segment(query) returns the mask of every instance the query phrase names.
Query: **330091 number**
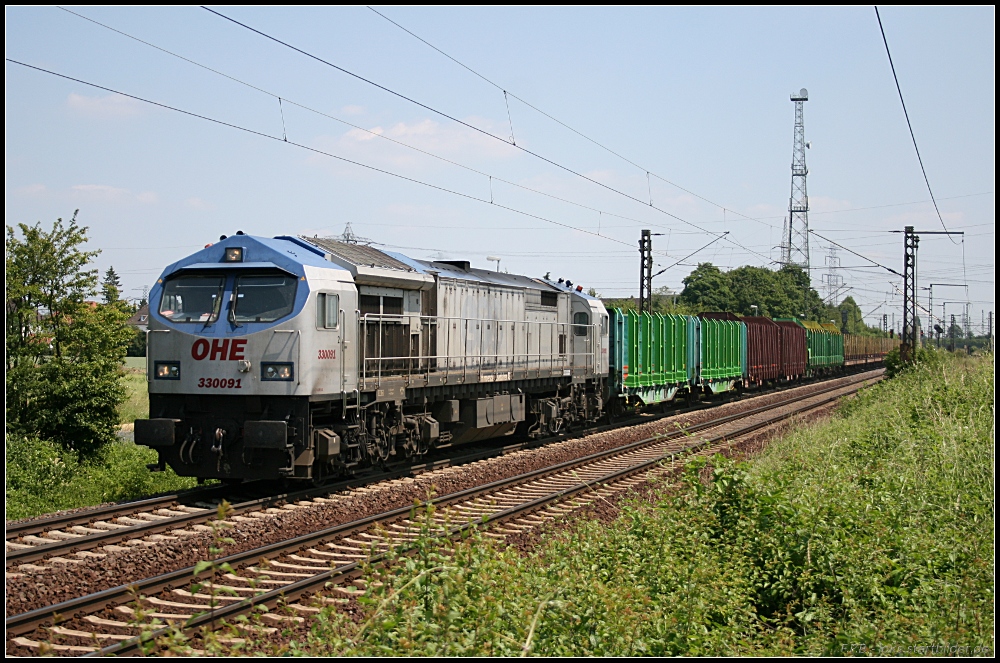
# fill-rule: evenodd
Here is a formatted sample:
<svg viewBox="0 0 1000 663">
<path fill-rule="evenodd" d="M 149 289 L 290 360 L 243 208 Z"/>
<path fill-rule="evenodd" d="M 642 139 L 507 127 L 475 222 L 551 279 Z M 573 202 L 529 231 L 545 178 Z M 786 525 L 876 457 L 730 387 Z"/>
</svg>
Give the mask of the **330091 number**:
<svg viewBox="0 0 1000 663">
<path fill-rule="evenodd" d="M 241 379 L 228 378 L 199 378 L 198 388 L 241 388 Z"/>
</svg>

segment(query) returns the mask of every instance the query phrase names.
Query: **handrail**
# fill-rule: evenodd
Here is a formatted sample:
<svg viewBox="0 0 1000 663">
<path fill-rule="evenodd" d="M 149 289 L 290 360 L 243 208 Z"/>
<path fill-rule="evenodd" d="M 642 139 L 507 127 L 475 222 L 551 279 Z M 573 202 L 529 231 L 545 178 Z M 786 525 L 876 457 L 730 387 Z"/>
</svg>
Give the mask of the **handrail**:
<svg viewBox="0 0 1000 663">
<path fill-rule="evenodd" d="M 511 370 L 541 371 L 579 367 L 590 370 L 597 370 L 598 323 L 576 324 L 571 322 L 516 320 L 496 318 L 453 316 L 420 316 L 407 313 L 364 313 L 358 311 L 359 373 L 362 384 L 367 384 L 370 375 L 378 386 L 385 374 L 411 379 L 415 375 L 425 375 L 428 379 L 431 373 L 460 373 L 463 382 L 469 379 L 471 369 L 479 379 L 490 372 L 497 374 L 509 366 Z M 423 326 L 432 329 L 445 328 L 444 338 L 435 338 L 433 354 L 424 354 L 422 346 L 414 356 L 410 340 L 406 344 L 407 354 L 385 355 L 385 332 L 389 325 L 410 325 L 415 316 Z M 377 332 L 373 356 L 367 356 L 369 342 L 367 330 L 374 327 Z M 573 352 L 574 345 L 581 340 L 585 351 Z M 517 340 L 523 336 L 526 343 L 522 351 L 517 346 Z M 478 322 L 478 340 L 471 326 Z M 585 327 L 586 334 L 578 336 L 575 331 Z M 392 366 L 389 362 L 402 362 L 404 366 Z M 493 334 L 486 335 L 487 328 L 493 328 Z M 453 339 L 452 330 L 461 328 Z M 541 341 L 547 337 L 547 344 Z"/>
</svg>

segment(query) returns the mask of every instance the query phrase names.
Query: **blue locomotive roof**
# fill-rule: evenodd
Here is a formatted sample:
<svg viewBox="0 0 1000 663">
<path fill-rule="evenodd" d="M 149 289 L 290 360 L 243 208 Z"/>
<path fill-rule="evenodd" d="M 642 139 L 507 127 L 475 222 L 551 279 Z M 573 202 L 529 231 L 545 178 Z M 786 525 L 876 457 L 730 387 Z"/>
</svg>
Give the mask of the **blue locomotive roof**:
<svg viewBox="0 0 1000 663">
<path fill-rule="evenodd" d="M 286 237 L 267 238 L 247 235 L 234 235 L 204 248 L 168 266 L 162 273 L 150 291 L 150 317 L 168 327 L 202 336 L 221 336 L 235 333 L 248 334 L 263 330 L 281 322 L 242 322 L 238 325 L 230 325 L 224 319 L 201 326 L 175 322 L 161 315 L 157 309 L 165 281 L 175 274 L 192 271 L 210 271 L 228 275 L 224 301 L 232 294 L 233 273 L 248 270 L 275 269 L 298 278 L 299 282 L 295 290 L 295 302 L 289 316 L 299 315 L 310 293 L 309 284 L 305 277 L 305 266 L 333 270 L 342 273 L 341 279 L 350 280 L 350 273 L 325 259 L 323 255 L 302 242 Z M 224 260 L 226 249 L 240 246 L 243 250 L 242 261 L 229 263 Z"/>
<path fill-rule="evenodd" d="M 266 267 L 276 268 L 299 277 L 304 276 L 304 265 L 329 269 L 340 269 L 309 246 L 286 237 L 267 238 L 248 235 L 234 235 L 208 246 L 168 266 L 161 275 L 160 280 L 184 269 L 208 269 Z M 225 249 L 232 247 L 240 247 L 244 248 L 243 262 L 224 262 Z"/>
</svg>

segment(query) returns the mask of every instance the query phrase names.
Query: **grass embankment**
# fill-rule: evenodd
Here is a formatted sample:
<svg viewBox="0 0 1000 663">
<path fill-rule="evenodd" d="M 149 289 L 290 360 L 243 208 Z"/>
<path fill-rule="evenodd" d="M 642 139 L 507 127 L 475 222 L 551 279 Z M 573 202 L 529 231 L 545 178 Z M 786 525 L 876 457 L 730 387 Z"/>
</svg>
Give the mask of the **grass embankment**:
<svg viewBox="0 0 1000 663">
<path fill-rule="evenodd" d="M 36 516 L 54 511 L 138 498 L 193 487 L 195 479 L 178 477 L 171 469 L 161 473 L 151 473 L 145 466 L 157 460 L 157 452 L 124 439 L 104 447 L 93 456 L 82 460 L 76 452 L 66 450 L 56 443 L 35 439 L 6 436 L 6 518 L 10 520 Z M 131 424 L 135 419 L 148 416 L 148 400 L 144 358 L 126 358 L 123 379 L 127 396 L 119 409 L 122 424 Z"/>
<path fill-rule="evenodd" d="M 628 504 L 613 527 L 589 522 L 544 541 L 528 556 L 479 536 L 443 552 L 431 545 L 393 567 L 361 600 L 360 621 L 329 609 L 291 653 L 321 655 L 519 655 L 725 655 L 881 653 L 975 653 L 992 652 L 994 627 L 993 357 L 973 359 L 935 355 L 926 364 L 869 389 L 843 407 L 831 421 L 790 433 L 750 464 L 717 459 L 705 467 L 693 462 L 682 490 L 662 490 L 656 502 Z"/>
<path fill-rule="evenodd" d="M 124 385 L 126 389 L 126 395 L 125 400 L 119 408 L 120 418 L 122 424 L 127 426 L 133 423 L 136 419 L 149 417 L 149 404 L 145 357 L 126 357 L 124 369 Z"/>
</svg>

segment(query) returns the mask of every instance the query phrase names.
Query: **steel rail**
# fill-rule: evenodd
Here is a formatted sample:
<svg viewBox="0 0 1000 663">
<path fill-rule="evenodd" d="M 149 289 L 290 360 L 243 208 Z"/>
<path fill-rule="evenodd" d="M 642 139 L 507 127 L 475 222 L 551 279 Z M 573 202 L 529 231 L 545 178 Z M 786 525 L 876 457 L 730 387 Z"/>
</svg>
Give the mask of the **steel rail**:
<svg viewBox="0 0 1000 663">
<path fill-rule="evenodd" d="M 344 479 L 328 484 L 285 493 L 278 493 L 232 505 L 231 515 L 237 515 L 286 503 L 327 495 L 333 492 L 476 461 L 554 442 L 550 437 L 535 441 L 529 441 L 483 451 L 404 466 L 396 469 Z M 182 527 L 205 523 L 216 518 L 214 509 L 206 508 L 184 515 L 171 516 L 141 524 L 63 539 L 6 552 L 6 566 L 37 562 L 50 557 L 71 554 L 135 538 L 158 534 Z M 66 514 L 41 521 L 24 523 L 33 527 L 17 532 L 18 537 L 79 525 L 86 525 L 95 520 L 106 520 L 167 507 L 177 502 L 192 501 L 185 496 L 181 501 L 174 495 L 103 507 L 83 513 Z M 198 493 L 200 499 L 226 496 L 226 486 L 212 486 L 213 493 Z M 593 430 L 588 429 L 580 434 L 591 434 L 605 427 L 598 427 Z M 7 543 L 16 543 L 16 538 L 12 540 L 9 529 Z"/>
<path fill-rule="evenodd" d="M 570 434 L 565 433 L 465 454 L 405 465 L 389 470 L 365 474 L 291 492 L 273 494 L 232 505 L 232 516 L 291 502 L 327 495 L 333 492 L 495 457 L 579 436 L 592 434 L 641 422 L 637 416 L 607 424 L 585 428 Z M 31 547 L 7 551 L 5 557 L 7 567 L 41 561 L 51 557 L 72 554 L 134 538 L 158 534 L 182 527 L 205 523 L 215 518 L 214 510 L 206 507 L 201 511 L 154 520 L 147 523 L 112 529 L 104 532 L 76 536 L 69 539 L 54 539 L 49 543 L 38 543 Z M 85 526 L 96 520 L 107 520 L 168 507 L 176 503 L 186 506 L 197 501 L 225 497 L 228 492 L 255 487 L 255 482 L 238 486 L 212 486 L 196 492 L 167 495 L 121 504 L 116 504 L 17 524 L 7 529 L 7 543 L 17 543 L 17 538 L 77 526 Z M 700 404 L 668 413 L 655 415 L 650 421 L 704 409 L 711 406 Z"/>
<path fill-rule="evenodd" d="M 833 391 L 849 389 L 872 378 L 863 378 L 852 382 L 797 396 L 750 410 L 721 417 L 666 434 L 644 439 L 611 449 L 468 489 L 434 499 L 433 504 L 442 505 L 460 501 L 486 493 L 623 453 L 644 445 L 654 444 L 747 417 L 821 395 Z M 113 605 L 126 602 L 133 591 L 150 593 L 172 588 L 181 583 L 194 579 L 193 567 L 187 567 L 138 582 L 113 588 L 46 607 L 8 617 L 5 624 L 9 634 L 17 635 L 30 632 L 57 615 L 66 616 L 91 613 Z M 326 538 L 334 538 L 367 528 L 377 522 L 397 519 L 411 512 L 412 507 L 408 506 L 393 510 L 233 555 L 216 561 L 220 564 L 227 563 L 234 567 L 257 559 L 296 550 Z M 811 409 L 841 397 L 837 395 L 806 408 Z"/>
<path fill-rule="evenodd" d="M 470 530 L 516 518 L 600 485 L 612 483 L 653 468 L 667 458 L 690 453 L 724 440 L 744 436 L 807 411 L 829 404 L 849 394 L 838 394 L 791 412 L 785 413 L 698 441 L 685 447 L 607 474 L 595 480 L 582 482 L 492 514 L 447 529 L 433 538 L 440 539 L 454 538 Z M 389 559 L 392 554 L 407 554 L 412 546 L 403 546 L 334 568 L 303 579 L 194 616 L 186 620 L 183 629 L 190 631 L 249 611 L 258 605 L 273 606 L 280 602 L 288 602 L 326 587 L 328 583 L 338 583 L 359 575 L 364 564 L 379 564 Z M 140 649 L 143 642 L 154 641 L 172 630 L 169 626 L 103 648 L 85 655 L 94 656 L 130 654 Z M 522 475 L 426 502 L 438 506 L 461 500 L 459 494 L 466 498 L 511 485 L 530 475 L 550 474 L 554 466 Z M 335 535 L 341 536 L 378 522 L 394 520 L 402 512 L 411 513 L 414 506 L 365 519 L 368 523 L 345 530 L 336 529 Z M 614 450 L 591 455 L 604 458 L 641 445 L 660 442 L 692 432 L 688 428 L 674 435 L 649 438 Z M 302 541 L 295 545 L 290 541 L 284 546 L 298 549 L 316 541 L 317 533 L 301 537 Z M 721 421 L 706 422 L 698 426 L 702 429 L 718 427 L 738 417 L 730 416 Z M 747 416 L 790 404 L 783 402 L 741 414 Z M 852 383 L 829 390 L 846 390 L 858 384 Z M 813 393 L 793 400 L 804 400 L 821 394 Z M 568 461 L 559 466 L 573 466 L 577 461 Z M 333 538 L 328 534 L 323 538 Z"/>
<path fill-rule="evenodd" d="M 11 542 L 22 536 L 33 535 L 77 525 L 85 525 L 94 521 L 130 515 L 140 511 L 167 507 L 176 503 L 184 504 L 204 499 L 210 499 L 224 488 L 223 486 L 211 486 L 206 488 L 172 494 L 157 496 L 139 500 L 96 507 L 69 513 L 62 513 L 26 521 L 16 522 L 5 527 L 6 542 Z"/>
</svg>

